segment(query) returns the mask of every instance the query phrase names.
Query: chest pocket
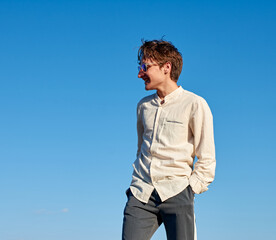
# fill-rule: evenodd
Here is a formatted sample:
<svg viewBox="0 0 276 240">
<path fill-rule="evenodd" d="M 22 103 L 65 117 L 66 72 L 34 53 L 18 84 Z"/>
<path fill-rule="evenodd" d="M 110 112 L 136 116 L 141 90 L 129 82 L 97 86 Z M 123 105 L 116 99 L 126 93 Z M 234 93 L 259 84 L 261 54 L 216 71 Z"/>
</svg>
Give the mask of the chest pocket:
<svg viewBox="0 0 276 240">
<path fill-rule="evenodd" d="M 187 134 L 186 131 L 187 131 L 187 127 L 185 123 L 180 120 L 167 118 L 166 120 L 165 118 L 164 125 L 162 134 L 164 137 L 162 138 L 166 140 L 165 141 L 164 143 L 168 145 L 177 145 L 182 143 L 185 138 Z"/>
<path fill-rule="evenodd" d="M 178 120 L 174 120 L 166 119 L 165 122 L 167 124 L 179 124 L 183 125 L 184 123 Z"/>
</svg>

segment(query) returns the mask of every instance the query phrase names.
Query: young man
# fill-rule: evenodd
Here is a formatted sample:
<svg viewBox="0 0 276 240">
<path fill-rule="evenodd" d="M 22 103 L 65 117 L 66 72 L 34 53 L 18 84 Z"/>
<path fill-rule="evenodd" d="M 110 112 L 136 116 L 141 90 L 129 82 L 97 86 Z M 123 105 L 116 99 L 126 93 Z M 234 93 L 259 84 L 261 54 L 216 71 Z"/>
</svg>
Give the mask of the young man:
<svg viewBox="0 0 276 240">
<path fill-rule="evenodd" d="M 149 240 L 160 225 L 164 223 L 168 240 L 194 240 L 196 235 L 194 216 L 194 193 L 199 194 L 207 190 L 207 186 L 213 181 L 215 172 L 215 153 L 212 114 L 205 100 L 177 85 L 177 81 L 182 70 L 182 57 L 176 48 L 169 42 L 161 40 L 144 41 L 138 52 L 139 71 L 138 76 L 144 80 L 145 90 L 157 90 L 156 94 L 145 97 L 137 105 L 137 122 L 138 144 L 137 158 L 133 165 L 134 170 L 130 187 L 127 191 L 128 200 L 124 212 L 122 240 Z M 194 165 L 195 157 L 199 158 Z"/>
</svg>

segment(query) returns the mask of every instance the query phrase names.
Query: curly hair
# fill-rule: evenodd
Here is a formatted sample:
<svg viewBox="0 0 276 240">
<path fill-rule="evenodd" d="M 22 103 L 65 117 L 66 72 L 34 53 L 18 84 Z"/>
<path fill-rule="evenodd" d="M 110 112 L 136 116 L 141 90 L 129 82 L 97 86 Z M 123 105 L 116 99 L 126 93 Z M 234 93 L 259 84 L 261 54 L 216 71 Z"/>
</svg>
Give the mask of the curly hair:
<svg viewBox="0 0 276 240">
<path fill-rule="evenodd" d="M 142 46 L 139 48 L 138 53 L 138 64 L 141 64 L 146 59 L 150 59 L 155 61 L 159 66 L 161 68 L 165 63 L 170 62 L 172 67 L 170 75 L 171 79 L 177 82 L 182 70 L 183 62 L 182 56 L 180 52 L 178 50 L 171 42 L 165 41 L 162 38 L 161 40 L 157 40 L 147 41 L 142 40 Z"/>
</svg>

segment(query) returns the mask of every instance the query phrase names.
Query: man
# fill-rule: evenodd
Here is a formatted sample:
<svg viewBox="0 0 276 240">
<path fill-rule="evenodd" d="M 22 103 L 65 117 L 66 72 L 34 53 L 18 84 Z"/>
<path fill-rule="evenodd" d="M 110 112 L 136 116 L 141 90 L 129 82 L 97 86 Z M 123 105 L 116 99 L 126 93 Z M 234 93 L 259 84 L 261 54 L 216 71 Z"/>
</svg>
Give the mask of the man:
<svg viewBox="0 0 276 240">
<path fill-rule="evenodd" d="M 196 235 L 194 215 L 194 193 L 199 194 L 207 190 L 207 186 L 213 181 L 215 172 L 215 153 L 212 114 L 205 100 L 177 85 L 177 81 L 182 70 L 182 56 L 174 46 L 169 42 L 161 40 L 144 41 L 138 52 L 138 77 L 144 79 L 145 90 L 157 90 L 156 94 L 145 97 L 137 105 L 137 122 L 138 144 L 137 158 L 133 165 L 134 170 L 130 187 L 127 191 L 128 200 L 124 212 L 123 231 L 122 240 L 149 240 L 160 225 L 164 223 L 168 240 L 194 240 Z M 194 163 L 195 156 L 199 159 Z"/>
</svg>

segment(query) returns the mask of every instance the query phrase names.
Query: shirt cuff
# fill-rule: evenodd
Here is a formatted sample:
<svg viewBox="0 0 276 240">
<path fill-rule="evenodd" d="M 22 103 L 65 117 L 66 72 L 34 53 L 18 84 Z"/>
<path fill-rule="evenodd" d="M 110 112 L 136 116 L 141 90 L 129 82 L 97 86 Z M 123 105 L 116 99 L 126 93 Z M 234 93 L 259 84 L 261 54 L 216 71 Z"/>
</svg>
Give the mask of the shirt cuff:
<svg viewBox="0 0 276 240">
<path fill-rule="evenodd" d="M 189 180 L 189 183 L 194 193 L 199 194 L 204 192 L 208 190 L 208 187 L 195 175 L 197 174 L 192 174 Z"/>
</svg>

